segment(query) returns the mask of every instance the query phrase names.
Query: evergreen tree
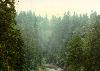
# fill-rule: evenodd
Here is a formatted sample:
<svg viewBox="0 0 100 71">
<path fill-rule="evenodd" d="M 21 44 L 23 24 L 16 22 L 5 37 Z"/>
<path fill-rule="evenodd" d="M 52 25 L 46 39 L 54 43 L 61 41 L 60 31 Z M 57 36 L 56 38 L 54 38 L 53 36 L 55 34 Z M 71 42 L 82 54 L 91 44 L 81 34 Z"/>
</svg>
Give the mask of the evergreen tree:
<svg viewBox="0 0 100 71">
<path fill-rule="evenodd" d="M 41 26 L 40 22 L 41 20 L 41 18 L 36 16 L 35 15 L 34 11 L 33 13 L 30 11 L 27 12 L 27 13 L 23 11 L 22 11 L 18 14 L 17 15 L 16 19 L 17 23 L 17 29 L 18 27 L 21 31 L 23 37 L 25 48 L 24 47 L 25 53 L 25 59 L 26 63 L 25 66 L 27 67 L 25 67 L 27 71 L 33 70 L 37 70 L 39 65 L 40 67 L 41 65 L 41 59 L 42 61 L 41 54 L 42 56 L 41 52 L 41 48 L 39 42 L 40 44 L 40 35 L 38 35 L 42 32 L 38 30 L 41 28 L 38 26 Z"/>
<path fill-rule="evenodd" d="M 68 69 L 70 69 L 74 71 L 81 70 L 80 68 L 83 67 L 84 58 L 82 57 L 84 57 L 83 54 L 83 42 L 80 35 L 75 35 L 77 36 L 73 36 L 72 38 L 68 43 L 66 50 L 67 50 L 66 55 L 66 59 L 64 60 L 68 60 L 66 62 Z"/>
<path fill-rule="evenodd" d="M 23 44 L 23 40 L 22 42 L 20 31 L 16 29 L 16 25 L 15 18 L 16 14 L 15 5 L 14 7 L 15 0 L 0 0 L 0 70 L 3 71 L 23 71 L 24 67 L 24 55 Z"/>
<path fill-rule="evenodd" d="M 91 30 L 89 43 L 90 45 L 89 44 L 90 50 L 90 65 L 89 65 L 85 68 L 87 68 L 87 71 L 98 71 L 100 66 L 100 16 L 95 16 L 94 22 L 95 20 L 94 24 L 90 24 L 92 25 L 90 30 Z"/>
</svg>

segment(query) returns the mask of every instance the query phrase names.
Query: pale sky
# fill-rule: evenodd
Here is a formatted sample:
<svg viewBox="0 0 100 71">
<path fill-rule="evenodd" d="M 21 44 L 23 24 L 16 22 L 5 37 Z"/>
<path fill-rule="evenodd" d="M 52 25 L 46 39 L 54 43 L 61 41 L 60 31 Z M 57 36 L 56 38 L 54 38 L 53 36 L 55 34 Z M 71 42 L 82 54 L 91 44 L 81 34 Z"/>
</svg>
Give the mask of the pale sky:
<svg viewBox="0 0 100 71">
<path fill-rule="evenodd" d="M 39 14 L 43 16 L 48 15 L 46 16 L 56 15 L 60 16 L 64 14 L 64 12 L 67 12 L 68 10 L 73 13 L 74 11 L 80 14 L 80 13 L 83 14 L 81 13 L 86 13 L 87 11 L 88 15 L 91 11 L 92 10 L 97 11 L 97 13 L 100 13 L 100 0 L 19 0 L 18 4 L 17 2 L 16 5 L 16 9 L 17 11 L 30 10 L 35 11 L 36 14 Z"/>
</svg>

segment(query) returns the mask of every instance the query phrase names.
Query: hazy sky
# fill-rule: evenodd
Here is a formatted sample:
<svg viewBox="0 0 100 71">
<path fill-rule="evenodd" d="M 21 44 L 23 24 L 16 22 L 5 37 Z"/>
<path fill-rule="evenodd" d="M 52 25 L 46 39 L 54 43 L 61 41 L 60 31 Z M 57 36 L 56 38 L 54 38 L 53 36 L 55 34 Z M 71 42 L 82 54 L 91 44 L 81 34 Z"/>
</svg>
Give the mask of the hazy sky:
<svg viewBox="0 0 100 71">
<path fill-rule="evenodd" d="M 16 9 L 17 11 L 24 10 L 30 10 L 30 9 L 34 11 L 38 14 L 43 15 L 49 15 L 47 16 L 56 15 L 60 15 L 58 16 L 63 15 L 64 12 L 70 10 L 68 11 L 74 12 L 74 11 L 78 13 L 87 13 L 85 12 L 90 13 L 92 9 L 93 10 L 94 10 L 98 12 L 99 14 L 100 10 L 100 0 L 19 0 L 19 3 L 16 3 Z"/>
</svg>

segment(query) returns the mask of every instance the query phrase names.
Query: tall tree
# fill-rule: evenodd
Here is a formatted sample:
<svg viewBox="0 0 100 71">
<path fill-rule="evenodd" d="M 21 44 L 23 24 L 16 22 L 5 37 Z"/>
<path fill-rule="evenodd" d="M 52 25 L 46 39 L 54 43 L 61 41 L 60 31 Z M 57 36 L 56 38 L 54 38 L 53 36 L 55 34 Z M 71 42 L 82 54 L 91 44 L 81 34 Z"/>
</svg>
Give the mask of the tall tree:
<svg viewBox="0 0 100 71">
<path fill-rule="evenodd" d="M 94 25 L 93 23 L 91 27 L 90 31 L 91 29 L 90 38 L 90 46 L 89 44 L 90 48 L 90 54 L 91 62 L 89 66 L 86 67 L 88 67 L 87 70 L 88 71 L 98 71 L 100 66 L 100 15 L 97 16 L 95 16 L 94 21 Z"/>
<path fill-rule="evenodd" d="M 27 13 L 24 11 L 22 11 L 18 14 L 17 15 L 16 19 L 17 23 L 17 29 L 18 27 L 21 31 L 23 37 L 25 48 L 24 47 L 25 51 L 25 57 L 26 65 L 25 63 L 26 69 L 28 71 L 33 70 L 37 70 L 38 66 L 42 65 L 41 64 L 41 51 L 40 44 L 41 46 L 40 41 L 40 35 L 41 37 L 39 29 L 40 29 L 39 25 L 40 27 L 40 22 L 42 18 L 41 17 L 37 17 L 34 12 L 30 11 L 27 12 Z"/>
<path fill-rule="evenodd" d="M 23 42 L 21 38 L 20 31 L 16 29 L 16 24 L 15 20 L 16 12 L 14 4 L 15 4 L 15 0 L 0 0 L 0 70 L 3 71 L 23 71 L 24 67 L 24 53 L 23 46 Z"/>
</svg>

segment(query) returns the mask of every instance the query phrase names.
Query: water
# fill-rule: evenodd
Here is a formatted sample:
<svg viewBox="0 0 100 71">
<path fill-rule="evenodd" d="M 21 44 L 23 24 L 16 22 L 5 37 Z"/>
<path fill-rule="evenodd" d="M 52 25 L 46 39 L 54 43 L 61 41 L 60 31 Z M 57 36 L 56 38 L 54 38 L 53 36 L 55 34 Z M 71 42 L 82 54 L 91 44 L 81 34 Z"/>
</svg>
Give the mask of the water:
<svg viewBox="0 0 100 71">
<path fill-rule="evenodd" d="M 54 69 L 50 68 L 46 68 L 46 71 L 62 71 L 62 69 L 60 68 Z"/>
</svg>

